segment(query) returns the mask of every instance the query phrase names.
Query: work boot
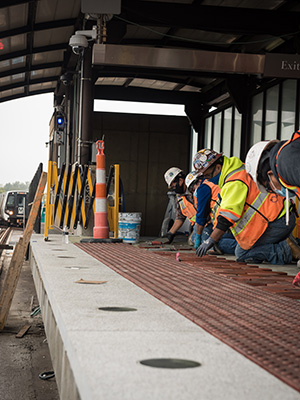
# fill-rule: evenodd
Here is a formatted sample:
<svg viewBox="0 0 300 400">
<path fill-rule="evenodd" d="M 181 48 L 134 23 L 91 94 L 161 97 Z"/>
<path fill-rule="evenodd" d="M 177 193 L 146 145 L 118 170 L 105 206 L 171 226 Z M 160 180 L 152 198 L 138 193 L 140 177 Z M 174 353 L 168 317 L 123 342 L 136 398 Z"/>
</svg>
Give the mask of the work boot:
<svg viewBox="0 0 300 400">
<path fill-rule="evenodd" d="M 217 244 L 214 244 L 213 248 L 207 252 L 207 254 L 214 255 L 222 255 L 224 254 L 220 249 Z"/>
<path fill-rule="evenodd" d="M 290 236 L 290 237 L 286 239 L 286 241 L 289 246 L 291 250 L 292 256 L 294 261 L 300 260 L 300 248 L 297 242 L 293 236 Z"/>
</svg>

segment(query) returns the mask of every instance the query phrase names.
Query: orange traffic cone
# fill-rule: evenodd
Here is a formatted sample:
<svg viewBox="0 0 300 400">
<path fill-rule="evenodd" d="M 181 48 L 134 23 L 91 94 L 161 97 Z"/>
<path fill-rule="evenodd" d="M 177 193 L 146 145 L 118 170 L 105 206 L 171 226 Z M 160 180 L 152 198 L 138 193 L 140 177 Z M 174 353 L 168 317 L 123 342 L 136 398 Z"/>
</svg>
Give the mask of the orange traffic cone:
<svg viewBox="0 0 300 400">
<path fill-rule="evenodd" d="M 99 140 L 96 144 L 98 152 L 96 156 L 96 186 L 95 209 L 94 223 L 93 236 L 94 238 L 105 239 L 109 238 L 109 231 L 107 215 L 107 209 L 106 186 L 105 161 L 104 148 L 104 140 Z"/>
</svg>

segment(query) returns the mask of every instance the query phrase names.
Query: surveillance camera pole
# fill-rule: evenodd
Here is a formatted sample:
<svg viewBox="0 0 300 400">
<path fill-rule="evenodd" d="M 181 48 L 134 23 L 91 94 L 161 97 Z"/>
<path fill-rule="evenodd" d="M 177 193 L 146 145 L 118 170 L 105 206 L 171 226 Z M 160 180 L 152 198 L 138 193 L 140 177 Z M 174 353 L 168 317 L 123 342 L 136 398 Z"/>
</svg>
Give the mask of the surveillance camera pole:
<svg viewBox="0 0 300 400">
<path fill-rule="evenodd" d="M 78 133 L 77 156 L 77 160 L 80 166 L 86 164 L 90 161 L 90 146 L 92 142 L 92 119 L 93 105 L 92 82 L 92 70 L 91 66 L 92 62 L 91 60 L 92 56 L 91 48 L 87 46 L 81 54 L 80 67 L 80 85 L 78 123 Z M 94 26 L 92 30 L 88 31 L 78 31 L 78 34 L 83 34 L 90 37 L 98 43 L 102 38 L 106 37 L 106 23 L 105 16 L 100 15 L 97 21 L 97 26 Z"/>
<path fill-rule="evenodd" d="M 80 78 L 79 111 L 79 115 L 78 138 L 77 160 L 80 165 L 88 164 L 90 160 L 90 147 L 92 139 L 92 124 L 93 102 L 92 81 L 91 52 L 91 48 L 86 48 L 81 58 L 80 65 Z"/>
</svg>

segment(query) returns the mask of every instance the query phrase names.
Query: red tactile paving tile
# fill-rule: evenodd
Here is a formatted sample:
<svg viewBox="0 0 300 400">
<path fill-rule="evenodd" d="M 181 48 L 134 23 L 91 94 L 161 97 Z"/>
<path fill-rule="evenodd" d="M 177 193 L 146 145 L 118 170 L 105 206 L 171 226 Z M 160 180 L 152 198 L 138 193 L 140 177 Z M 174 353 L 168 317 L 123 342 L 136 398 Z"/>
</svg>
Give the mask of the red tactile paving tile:
<svg viewBox="0 0 300 400">
<path fill-rule="evenodd" d="M 215 336 L 295 389 L 300 392 L 300 350 L 299 346 L 300 326 L 300 302 L 293 299 L 264 290 L 265 286 L 258 287 L 239 282 L 231 277 L 223 276 L 216 272 L 207 271 L 206 267 L 230 265 L 234 268 L 238 265 L 248 268 L 247 264 L 228 261 L 212 256 L 206 256 L 189 263 L 192 257 L 179 256 L 185 261 L 176 261 L 174 252 L 167 257 L 126 244 L 88 243 L 80 243 L 76 245 L 115 271 L 177 311 Z M 273 283 L 268 287 L 274 289 L 277 283 Z M 287 276 L 278 274 L 278 278 Z M 258 266 L 252 266 L 256 270 Z"/>
<path fill-rule="evenodd" d="M 181 261 L 182 261 L 222 276 L 224 276 L 252 286 L 258 286 L 267 291 L 271 291 L 280 295 L 300 300 L 300 290 L 292 285 L 293 276 L 288 276 L 286 272 L 278 271 L 273 271 L 269 268 L 265 268 L 254 265 L 249 265 L 245 263 L 240 263 L 220 257 L 210 256 L 210 260 L 203 263 L 201 261 L 194 253 L 187 254 L 181 253 L 180 256 Z M 175 258 L 175 255 L 169 252 L 157 252 L 158 255 Z M 270 287 L 270 285 L 276 284 L 275 286 Z"/>
</svg>

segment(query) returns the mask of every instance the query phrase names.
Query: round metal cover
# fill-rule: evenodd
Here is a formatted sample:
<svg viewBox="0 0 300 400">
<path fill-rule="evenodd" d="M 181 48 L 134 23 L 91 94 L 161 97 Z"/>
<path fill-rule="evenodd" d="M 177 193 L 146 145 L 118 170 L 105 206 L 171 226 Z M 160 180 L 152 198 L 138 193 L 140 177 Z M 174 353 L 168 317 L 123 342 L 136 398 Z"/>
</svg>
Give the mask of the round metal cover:
<svg viewBox="0 0 300 400">
<path fill-rule="evenodd" d="M 58 248 L 56 249 L 52 249 L 52 251 L 66 251 L 66 249 L 62 249 Z"/>
<path fill-rule="evenodd" d="M 157 359 L 153 359 L 143 360 L 139 362 L 142 364 L 148 366 L 159 368 L 168 368 L 173 369 L 188 368 L 192 368 L 201 366 L 202 365 L 198 362 L 182 359 L 175 359 L 169 358 L 165 359 L 163 358 L 159 358 Z"/>
<path fill-rule="evenodd" d="M 76 257 L 70 256 L 59 256 L 56 258 L 74 258 Z"/>
<path fill-rule="evenodd" d="M 122 312 L 137 311 L 137 309 L 135 308 L 127 307 L 123 307 L 111 306 L 109 307 L 99 307 L 99 310 L 106 311 L 118 312 Z"/>
</svg>

